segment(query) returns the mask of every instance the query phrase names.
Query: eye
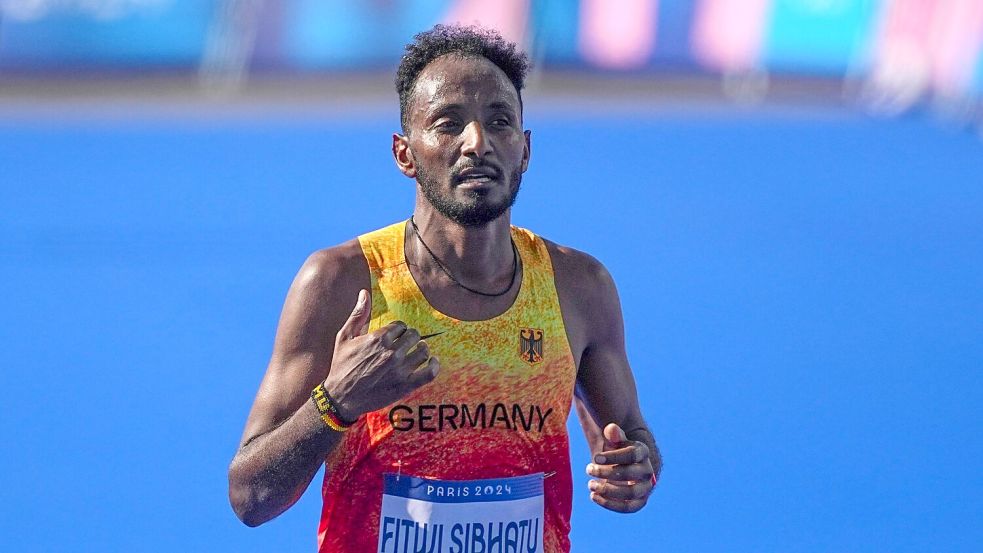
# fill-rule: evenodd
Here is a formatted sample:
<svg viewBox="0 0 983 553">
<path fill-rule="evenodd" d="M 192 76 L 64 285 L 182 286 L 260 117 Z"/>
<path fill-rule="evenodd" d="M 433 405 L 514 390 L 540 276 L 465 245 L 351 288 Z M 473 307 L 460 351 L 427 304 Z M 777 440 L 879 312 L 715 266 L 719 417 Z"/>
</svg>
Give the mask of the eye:
<svg viewBox="0 0 983 553">
<path fill-rule="evenodd" d="M 492 125 L 496 127 L 507 127 L 511 126 L 511 121 L 507 118 L 501 117 L 493 120 Z"/>
<path fill-rule="evenodd" d="M 435 129 L 441 132 L 454 132 L 460 127 L 460 123 L 458 121 L 451 119 L 444 119 L 437 122 L 434 126 Z"/>
</svg>

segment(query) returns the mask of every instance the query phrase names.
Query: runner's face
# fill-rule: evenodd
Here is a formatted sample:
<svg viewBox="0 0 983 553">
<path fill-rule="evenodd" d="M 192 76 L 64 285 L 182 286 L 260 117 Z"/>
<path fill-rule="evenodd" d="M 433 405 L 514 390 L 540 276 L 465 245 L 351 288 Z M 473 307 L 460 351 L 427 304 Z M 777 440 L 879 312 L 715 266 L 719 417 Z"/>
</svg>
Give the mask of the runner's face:
<svg viewBox="0 0 983 553">
<path fill-rule="evenodd" d="M 434 60 L 421 73 L 416 82 L 410 104 L 407 141 L 414 161 L 415 175 L 425 197 L 443 215 L 463 226 L 480 226 L 504 214 L 515 200 L 529 158 L 529 134 L 522 131 L 520 106 L 517 91 L 502 70 L 483 57 L 463 57 L 451 54 Z"/>
</svg>

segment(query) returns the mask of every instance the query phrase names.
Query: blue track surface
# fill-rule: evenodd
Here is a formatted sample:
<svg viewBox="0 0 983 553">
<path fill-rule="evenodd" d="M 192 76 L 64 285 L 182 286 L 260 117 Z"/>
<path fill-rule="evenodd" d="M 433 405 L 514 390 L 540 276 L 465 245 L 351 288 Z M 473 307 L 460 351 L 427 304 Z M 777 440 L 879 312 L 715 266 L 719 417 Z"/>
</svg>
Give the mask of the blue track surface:
<svg viewBox="0 0 983 553">
<path fill-rule="evenodd" d="M 773 112 L 658 114 L 610 119 L 557 110 L 526 122 L 533 131 L 533 159 L 514 213 L 515 223 L 595 255 L 610 268 L 622 293 L 630 354 L 645 411 L 665 454 L 664 478 L 648 509 L 632 517 L 607 513 L 589 502 L 583 470 L 588 454 L 573 422 L 576 497 L 573 522 L 574 551 L 851 551 L 978 551 L 982 543 L 979 408 L 983 400 L 983 146 L 977 138 L 916 120 L 873 121 L 838 112 Z M 136 124 L 0 120 L 0 258 L 3 365 L 0 542 L 4 551 L 313 551 L 319 507 L 316 484 L 292 510 L 263 527 L 248 530 L 236 520 L 226 500 L 226 470 L 269 355 L 279 309 L 290 281 L 307 254 L 409 215 L 413 185 L 396 172 L 388 152 L 395 116 L 270 120 L 257 116 L 205 125 L 184 120 L 147 118 Z"/>
</svg>

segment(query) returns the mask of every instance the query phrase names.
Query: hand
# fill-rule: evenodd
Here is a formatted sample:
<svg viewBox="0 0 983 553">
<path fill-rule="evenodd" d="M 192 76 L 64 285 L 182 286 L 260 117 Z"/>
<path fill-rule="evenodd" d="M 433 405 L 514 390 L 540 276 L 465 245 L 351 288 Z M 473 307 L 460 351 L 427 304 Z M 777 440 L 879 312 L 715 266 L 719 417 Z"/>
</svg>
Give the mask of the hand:
<svg viewBox="0 0 983 553">
<path fill-rule="evenodd" d="M 418 332 L 399 320 L 366 335 L 371 315 L 371 304 L 369 291 L 362 289 L 350 316 L 337 333 L 330 372 L 324 382 L 325 388 L 336 404 L 341 418 L 352 422 L 364 413 L 385 407 L 435 379 L 439 369 L 438 359 L 430 355 L 429 348 Z"/>
<path fill-rule="evenodd" d="M 605 449 L 594 456 L 594 463 L 587 464 L 587 473 L 595 478 L 588 483 L 591 500 L 610 510 L 623 513 L 633 513 L 645 506 L 653 488 L 652 478 L 654 471 L 650 460 L 648 447 L 642 442 L 628 440 L 623 430 L 616 424 L 610 423 L 603 430 Z"/>
</svg>

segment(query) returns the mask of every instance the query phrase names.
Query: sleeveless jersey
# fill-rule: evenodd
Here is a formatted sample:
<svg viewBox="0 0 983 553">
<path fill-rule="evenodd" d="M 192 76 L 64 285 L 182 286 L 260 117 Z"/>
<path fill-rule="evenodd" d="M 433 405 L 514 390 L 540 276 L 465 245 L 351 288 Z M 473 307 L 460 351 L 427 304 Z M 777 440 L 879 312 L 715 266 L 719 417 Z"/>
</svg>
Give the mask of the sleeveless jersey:
<svg viewBox="0 0 983 553">
<path fill-rule="evenodd" d="M 322 488 L 323 506 L 318 535 L 319 552 L 369 552 L 377 550 L 384 472 L 446 480 L 470 480 L 544 473 L 544 552 L 569 552 L 569 533 L 572 502 L 572 481 L 566 423 L 573 397 L 576 369 L 561 315 L 550 257 L 544 241 L 529 231 L 513 226 L 510 231 L 523 266 L 520 289 L 512 306 L 501 315 L 482 321 L 459 321 L 430 306 L 409 271 L 404 254 L 405 221 L 358 237 L 371 273 L 372 301 L 370 332 L 399 319 L 424 335 L 441 333 L 427 340 L 431 353 L 440 359 L 440 370 L 435 380 L 386 408 L 363 415 L 326 459 L 326 472 Z"/>
</svg>

